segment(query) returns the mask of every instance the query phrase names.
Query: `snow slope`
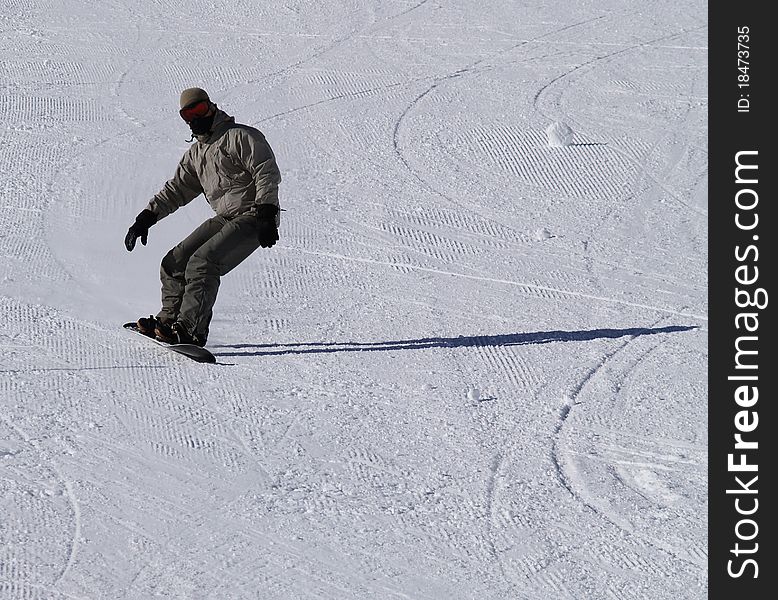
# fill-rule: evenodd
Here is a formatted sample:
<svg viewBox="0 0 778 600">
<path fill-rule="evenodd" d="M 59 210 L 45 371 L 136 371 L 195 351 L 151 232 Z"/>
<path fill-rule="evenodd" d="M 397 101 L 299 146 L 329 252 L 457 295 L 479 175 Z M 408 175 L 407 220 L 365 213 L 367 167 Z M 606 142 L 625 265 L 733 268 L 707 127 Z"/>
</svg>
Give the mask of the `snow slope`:
<svg viewBox="0 0 778 600">
<path fill-rule="evenodd" d="M 669 599 L 706 597 L 707 140 L 707 3 L 674 1 L 336 0 L 331 2 L 223 0 L 4 0 L 0 13 L 0 599 L 229 599 Z M 122 322 L 158 311 L 158 264 L 163 254 L 210 213 L 202 198 L 152 228 L 148 245 L 127 253 L 122 240 L 134 217 L 171 174 L 187 145 L 188 130 L 176 114 L 178 93 L 193 84 L 205 87 L 222 109 L 265 132 L 281 165 L 283 216 L 280 244 L 257 253 L 223 280 L 209 343 L 220 364 L 199 365 L 120 330 Z M 573 144 L 549 148 L 546 129 L 557 121 L 573 129 Z"/>
</svg>

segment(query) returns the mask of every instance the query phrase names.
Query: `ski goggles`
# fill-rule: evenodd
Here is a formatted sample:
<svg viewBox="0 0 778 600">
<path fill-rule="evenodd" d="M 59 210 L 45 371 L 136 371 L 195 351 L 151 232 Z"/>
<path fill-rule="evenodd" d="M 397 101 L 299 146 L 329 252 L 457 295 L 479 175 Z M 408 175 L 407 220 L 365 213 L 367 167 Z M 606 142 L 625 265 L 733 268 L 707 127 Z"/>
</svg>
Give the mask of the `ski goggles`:
<svg viewBox="0 0 778 600">
<path fill-rule="evenodd" d="M 188 105 L 181 109 L 179 113 L 184 121 L 188 123 L 197 118 L 203 117 L 207 115 L 211 108 L 211 103 L 207 100 L 199 100 Z"/>
</svg>

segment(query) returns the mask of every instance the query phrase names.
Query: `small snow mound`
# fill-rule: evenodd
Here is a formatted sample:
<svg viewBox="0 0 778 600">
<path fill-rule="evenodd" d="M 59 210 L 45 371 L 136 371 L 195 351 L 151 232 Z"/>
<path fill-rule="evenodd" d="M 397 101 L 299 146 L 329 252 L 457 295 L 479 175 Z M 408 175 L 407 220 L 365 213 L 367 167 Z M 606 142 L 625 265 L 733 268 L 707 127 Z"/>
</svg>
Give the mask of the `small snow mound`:
<svg viewBox="0 0 778 600">
<path fill-rule="evenodd" d="M 534 237 L 536 241 L 543 241 L 549 239 L 553 237 L 550 231 L 546 228 L 539 228 L 534 233 Z"/>
<path fill-rule="evenodd" d="M 549 147 L 562 147 L 570 145 L 573 139 L 574 133 L 572 129 L 568 125 L 563 122 L 554 122 L 546 128 L 546 132 L 548 140 Z"/>
</svg>

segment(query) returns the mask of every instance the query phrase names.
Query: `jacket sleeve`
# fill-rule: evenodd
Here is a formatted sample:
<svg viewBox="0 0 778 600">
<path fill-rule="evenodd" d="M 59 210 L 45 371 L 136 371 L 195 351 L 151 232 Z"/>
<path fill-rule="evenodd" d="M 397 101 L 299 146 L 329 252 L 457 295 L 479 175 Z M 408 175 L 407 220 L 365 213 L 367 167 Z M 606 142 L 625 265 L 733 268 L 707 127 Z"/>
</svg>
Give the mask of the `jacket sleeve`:
<svg viewBox="0 0 778 600">
<path fill-rule="evenodd" d="M 194 170 L 191 159 L 190 152 L 186 152 L 179 163 L 173 178 L 166 182 L 162 189 L 155 195 L 148 205 L 147 208 L 156 214 L 159 221 L 179 208 L 187 204 L 203 192 L 200 181 Z"/>
<path fill-rule="evenodd" d="M 244 134 L 240 139 L 240 158 L 243 165 L 252 176 L 256 190 L 255 205 L 268 203 L 278 206 L 278 186 L 281 181 L 281 177 L 274 154 L 263 134 L 257 130 L 251 131 L 244 130 Z"/>
</svg>

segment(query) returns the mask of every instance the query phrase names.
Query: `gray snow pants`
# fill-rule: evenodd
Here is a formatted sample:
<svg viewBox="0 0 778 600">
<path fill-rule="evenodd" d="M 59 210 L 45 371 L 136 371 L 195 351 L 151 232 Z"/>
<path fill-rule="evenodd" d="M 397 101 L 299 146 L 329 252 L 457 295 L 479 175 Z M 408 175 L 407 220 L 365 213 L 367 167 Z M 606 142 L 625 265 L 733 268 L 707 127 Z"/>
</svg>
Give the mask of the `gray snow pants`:
<svg viewBox="0 0 778 600">
<path fill-rule="evenodd" d="M 204 222 L 186 238 L 167 253 L 161 264 L 160 274 L 162 286 L 162 309 L 157 316 L 160 320 L 170 322 L 180 321 L 188 331 L 204 341 L 207 337 L 221 277 L 228 273 L 260 247 L 255 215 L 242 215 L 229 220 L 218 215 Z"/>
</svg>

